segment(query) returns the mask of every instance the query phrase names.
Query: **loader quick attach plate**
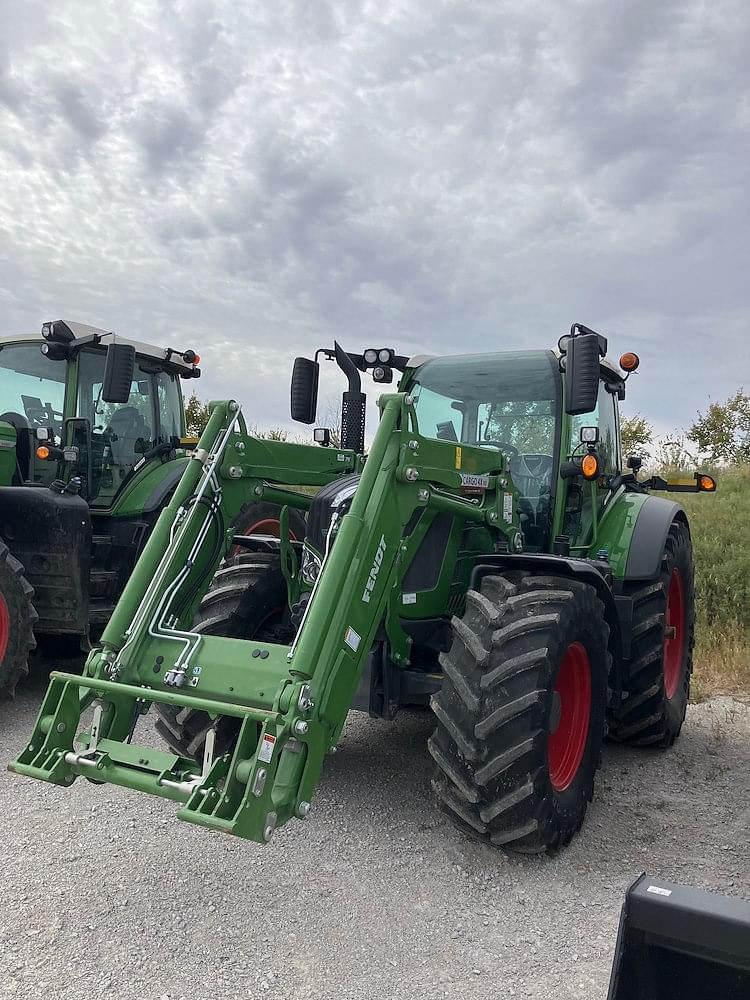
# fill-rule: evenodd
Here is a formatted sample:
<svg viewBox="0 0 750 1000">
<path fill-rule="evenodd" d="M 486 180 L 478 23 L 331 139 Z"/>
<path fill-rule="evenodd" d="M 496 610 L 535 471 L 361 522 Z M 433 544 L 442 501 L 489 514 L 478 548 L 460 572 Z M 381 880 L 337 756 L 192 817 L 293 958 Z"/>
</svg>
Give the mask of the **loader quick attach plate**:
<svg viewBox="0 0 750 1000">
<path fill-rule="evenodd" d="M 51 682 L 30 744 L 8 768 L 14 772 L 68 787 L 78 775 L 183 802 L 178 818 L 262 842 L 270 838 L 268 828 L 270 805 L 264 813 L 261 800 L 265 782 L 253 781 L 248 789 L 248 780 L 253 767 L 252 754 L 257 750 L 258 759 L 267 767 L 275 764 L 278 713 L 230 703 L 103 680 L 53 672 Z M 242 725 L 234 753 L 213 758 L 213 736 L 208 737 L 202 766 L 169 752 L 136 746 L 123 739 L 99 738 L 103 704 L 115 718 L 109 720 L 110 728 L 130 716 L 134 721 L 151 701 L 240 718 Z M 82 714 L 90 705 L 94 707 L 93 721 L 83 737 L 83 747 L 70 749 Z"/>
<path fill-rule="evenodd" d="M 680 885 L 644 874 L 637 879 L 629 889 L 622 909 L 608 1000 L 746 1000 L 750 995 L 750 901 L 739 899 Z"/>
</svg>

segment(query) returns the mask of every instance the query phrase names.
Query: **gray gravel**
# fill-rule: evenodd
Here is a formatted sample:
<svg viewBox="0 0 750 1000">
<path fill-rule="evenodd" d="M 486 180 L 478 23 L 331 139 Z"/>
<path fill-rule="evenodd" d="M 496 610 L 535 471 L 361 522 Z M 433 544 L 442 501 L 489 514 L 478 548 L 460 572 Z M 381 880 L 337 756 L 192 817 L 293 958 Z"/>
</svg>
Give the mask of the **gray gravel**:
<svg viewBox="0 0 750 1000">
<path fill-rule="evenodd" d="M 5 853 L 0 898 L 0 996 L 17 998 L 187 1000 L 215 998 L 426 998 L 603 998 L 606 994 L 619 911 L 626 885 L 645 868 L 661 876 L 750 896 L 750 707 L 737 701 L 720 699 L 692 708 L 679 745 L 665 754 L 606 747 L 597 793 L 581 836 L 558 858 L 514 859 L 468 839 L 432 807 L 429 791 L 430 762 L 424 745 L 432 725 L 428 713 L 406 715 L 390 725 L 352 713 L 339 753 L 330 759 L 309 820 L 287 825 L 267 848 L 208 833 L 175 820 L 175 804 L 79 780 L 69 792 L 3 772 L 0 776 L 0 838 Z M 5 762 L 26 742 L 41 695 L 39 684 L 0 708 L 0 759 Z M 152 736 L 147 718 L 139 729 L 140 742 Z"/>
</svg>

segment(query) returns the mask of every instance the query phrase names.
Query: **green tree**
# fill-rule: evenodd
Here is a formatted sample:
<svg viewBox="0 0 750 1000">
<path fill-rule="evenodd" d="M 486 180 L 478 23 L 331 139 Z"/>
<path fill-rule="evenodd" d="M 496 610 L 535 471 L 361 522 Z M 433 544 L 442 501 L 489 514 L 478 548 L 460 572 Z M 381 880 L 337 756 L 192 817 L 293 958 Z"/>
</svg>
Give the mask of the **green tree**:
<svg viewBox="0 0 750 1000">
<path fill-rule="evenodd" d="M 653 441 L 653 427 L 644 417 L 636 413 L 633 417 L 621 418 L 620 427 L 622 446 L 622 453 L 625 458 L 631 455 L 649 455 L 649 447 Z"/>
<path fill-rule="evenodd" d="M 697 457 L 688 449 L 687 442 L 683 436 L 679 435 L 673 438 L 662 438 L 658 440 L 653 459 L 654 467 L 662 471 L 676 471 L 695 466 L 699 463 Z"/>
<path fill-rule="evenodd" d="M 185 405 L 185 415 L 187 432 L 191 435 L 200 436 L 205 428 L 210 415 L 208 405 L 202 403 L 198 398 L 194 391 Z"/>
<path fill-rule="evenodd" d="M 710 461 L 727 463 L 731 465 L 741 465 L 750 462 L 750 397 L 741 387 L 723 403 L 712 402 L 704 415 L 699 412 L 696 420 L 689 430 L 689 437 L 696 442 L 700 450 Z"/>
</svg>

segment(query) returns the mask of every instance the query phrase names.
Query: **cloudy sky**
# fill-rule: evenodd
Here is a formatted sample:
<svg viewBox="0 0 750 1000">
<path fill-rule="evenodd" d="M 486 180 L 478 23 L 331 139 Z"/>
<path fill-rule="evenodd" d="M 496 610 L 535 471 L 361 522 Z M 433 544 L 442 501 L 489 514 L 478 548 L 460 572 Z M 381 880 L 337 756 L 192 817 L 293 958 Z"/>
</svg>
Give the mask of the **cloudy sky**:
<svg viewBox="0 0 750 1000">
<path fill-rule="evenodd" d="M 626 406 L 645 413 L 663 430 L 687 424 L 709 395 L 719 399 L 750 378 L 750 210 L 750 9 L 745 0 L 576 0 L 565 2 L 478 0 L 268 0 L 177 2 L 0 0 L 0 327 L 3 333 L 36 331 L 44 319 L 72 318 L 164 344 L 194 346 L 204 357 L 200 396 L 241 398 L 260 425 L 287 421 L 290 358 L 338 338 L 351 349 L 388 344 L 402 351 L 451 353 L 553 345 L 574 320 L 608 333 L 613 355 L 634 348 L 643 360 Z"/>
</svg>

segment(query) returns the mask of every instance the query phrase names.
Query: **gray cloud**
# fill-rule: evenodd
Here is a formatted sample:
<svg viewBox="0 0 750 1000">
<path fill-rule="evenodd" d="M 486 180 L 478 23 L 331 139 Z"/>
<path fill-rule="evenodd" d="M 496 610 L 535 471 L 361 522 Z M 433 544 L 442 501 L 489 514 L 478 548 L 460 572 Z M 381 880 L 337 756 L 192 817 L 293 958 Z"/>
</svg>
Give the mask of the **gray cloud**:
<svg viewBox="0 0 750 1000">
<path fill-rule="evenodd" d="M 632 380 L 631 402 L 666 428 L 687 423 L 703 400 L 749 383 L 747 250 L 750 15 L 741 0 L 577 4 L 485 2 L 429 4 L 408 0 L 257 4 L 95 5 L 79 0 L 49 4 L 0 2 L 0 149 L 3 183 L 0 189 L 0 313 L 5 331 L 36 329 L 44 318 L 63 315 L 171 343 L 191 341 L 206 358 L 202 396 L 244 395 L 259 423 L 286 421 L 286 376 L 292 355 L 338 338 L 354 347 L 385 342 L 406 350 L 449 352 L 551 344 L 574 319 L 607 330 L 615 353 L 631 346 L 643 355 L 643 374 Z"/>
</svg>

